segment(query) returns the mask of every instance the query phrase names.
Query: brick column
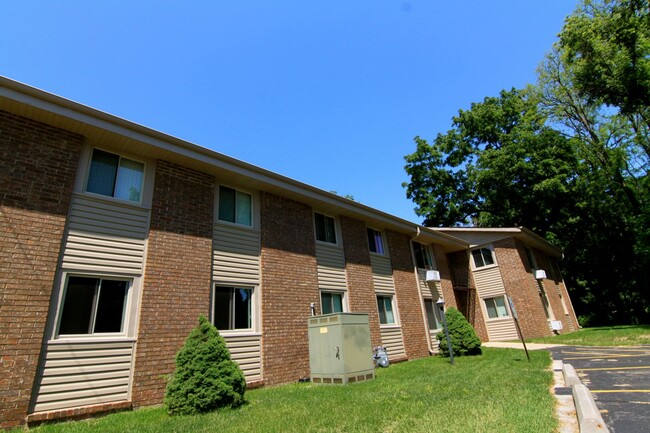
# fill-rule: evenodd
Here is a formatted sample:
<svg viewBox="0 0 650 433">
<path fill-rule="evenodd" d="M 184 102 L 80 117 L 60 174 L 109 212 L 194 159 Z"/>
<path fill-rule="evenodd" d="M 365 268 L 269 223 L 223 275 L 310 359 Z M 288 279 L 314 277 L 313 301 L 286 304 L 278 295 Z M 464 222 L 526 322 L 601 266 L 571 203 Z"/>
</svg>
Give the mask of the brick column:
<svg viewBox="0 0 650 433">
<path fill-rule="evenodd" d="M 166 384 L 166 376 L 174 370 L 176 353 L 184 343 L 191 329 L 197 325 L 199 315 L 209 315 L 211 287 L 213 206 L 214 202 L 214 180 L 212 176 L 164 161 L 157 161 L 151 218 L 151 225 L 147 247 L 145 270 L 141 299 L 138 338 L 136 350 L 132 397 L 134 407 L 162 403 Z"/>
<path fill-rule="evenodd" d="M 70 204 L 83 138 L 78 135 L 31 120 L 0 111 L 0 357 L 0 429 L 13 427 L 24 423 L 29 409 L 30 399 L 46 329 L 47 319 L 67 215 Z"/>
<path fill-rule="evenodd" d="M 410 236 L 395 232 L 387 231 L 387 238 L 393 270 L 393 275 L 405 350 L 409 359 L 429 356 L 428 332 L 424 322 L 419 288 L 415 274 L 410 245 Z"/>
<path fill-rule="evenodd" d="M 524 338 L 533 338 L 551 335 L 548 325 L 543 306 L 534 277 L 531 273 L 527 272 L 523 264 L 527 262 L 523 244 L 512 237 L 493 243 L 495 253 L 507 295 L 511 297 L 515 305 L 520 325 Z"/>
<path fill-rule="evenodd" d="M 342 216 L 341 221 L 343 242 L 346 266 L 346 274 L 350 312 L 357 313 L 367 313 L 369 318 L 372 346 L 378 346 L 381 342 L 380 327 L 376 296 L 374 289 L 372 269 L 368 244 L 366 226 L 364 222 Z"/>
<path fill-rule="evenodd" d="M 319 302 L 317 267 L 315 255 L 315 240 L 312 209 L 308 206 L 282 197 L 262 192 L 261 197 L 261 298 L 263 379 L 266 384 L 275 384 L 295 381 L 309 375 L 308 319 L 310 315 L 310 302 Z"/>
</svg>

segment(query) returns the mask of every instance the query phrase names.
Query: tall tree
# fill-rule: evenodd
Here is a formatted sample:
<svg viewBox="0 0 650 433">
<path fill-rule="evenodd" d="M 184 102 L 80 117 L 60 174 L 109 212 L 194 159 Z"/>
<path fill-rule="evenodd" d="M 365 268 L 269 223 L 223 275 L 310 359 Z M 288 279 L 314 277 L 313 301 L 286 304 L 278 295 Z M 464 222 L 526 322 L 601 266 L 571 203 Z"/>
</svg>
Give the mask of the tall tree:
<svg viewBox="0 0 650 433">
<path fill-rule="evenodd" d="M 539 69 L 539 83 L 542 105 L 552 124 L 574 140 L 581 167 L 577 184 L 580 191 L 581 207 L 590 218 L 582 218 L 573 233 L 567 233 L 564 242 L 567 255 L 568 278 L 585 316 L 596 322 L 647 321 L 650 316 L 650 196 L 647 102 L 644 95 L 650 95 L 650 74 L 649 15 L 647 2 L 629 1 L 590 1 L 586 0 L 566 21 L 558 41 Z"/>
<path fill-rule="evenodd" d="M 647 0 L 584 0 L 575 13 L 568 17 L 558 40 L 540 68 L 538 86 L 520 90 L 503 91 L 498 97 L 488 97 L 452 118 L 452 130 L 436 137 L 432 144 L 416 136 L 416 152 L 406 156 L 406 170 L 412 180 L 404 185 L 426 225 L 527 226 L 566 251 L 565 275 L 583 323 L 596 324 L 650 321 L 650 154 L 650 110 L 650 13 Z"/>
<path fill-rule="evenodd" d="M 452 120 L 453 128 L 445 134 L 439 134 L 431 145 L 421 138 L 416 136 L 416 151 L 406 157 L 406 170 L 412 181 L 404 185 L 407 189 L 407 196 L 417 204 L 416 212 L 425 218 L 425 225 L 440 226 L 472 223 L 481 226 L 524 225 L 554 240 L 568 208 L 555 205 L 559 202 L 573 203 L 575 173 L 577 169 L 577 162 L 571 142 L 559 132 L 546 126 L 546 117 L 540 110 L 536 93 L 529 89 L 513 90 L 502 91 L 498 97 L 486 97 L 483 102 L 473 104 L 469 110 L 462 110 Z"/>
</svg>

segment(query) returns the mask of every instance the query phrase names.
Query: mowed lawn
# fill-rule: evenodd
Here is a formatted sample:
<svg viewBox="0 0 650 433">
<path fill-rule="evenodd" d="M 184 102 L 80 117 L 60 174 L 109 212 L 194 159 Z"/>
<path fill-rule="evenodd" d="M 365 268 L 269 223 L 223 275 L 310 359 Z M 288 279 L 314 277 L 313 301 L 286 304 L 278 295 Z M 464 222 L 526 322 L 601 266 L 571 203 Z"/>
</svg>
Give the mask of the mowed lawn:
<svg viewBox="0 0 650 433">
<path fill-rule="evenodd" d="M 395 364 L 385 369 L 379 369 L 375 380 L 347 385 L 319 385 L 300 383 L 251 390 L 246 393 L 247 404 L 239 409 L 227 409 L 199 416 L 169 417 L 161 407 L 118 413 L 91 420 L 44 425 L 31 429 L 38 432 L 312 432 L 550 432 L 556 431 L 555 402 L 551 392 L 550 354 L 546 351 L 532 351 L 530 364 L 522 350 L 484 348 L 483 356 L 456 358 L 453 367 L 446 358 L 433 357 Z"/>
<path fill-rule="evenodd" d="M 619 326 L 584 328 L 572 333 L 568 333 L 555 336 L 525 340 L 529 342 L 591 346 L 625 346 L 650 344 L 650 325 L 623 325 Z"/>
</svg>

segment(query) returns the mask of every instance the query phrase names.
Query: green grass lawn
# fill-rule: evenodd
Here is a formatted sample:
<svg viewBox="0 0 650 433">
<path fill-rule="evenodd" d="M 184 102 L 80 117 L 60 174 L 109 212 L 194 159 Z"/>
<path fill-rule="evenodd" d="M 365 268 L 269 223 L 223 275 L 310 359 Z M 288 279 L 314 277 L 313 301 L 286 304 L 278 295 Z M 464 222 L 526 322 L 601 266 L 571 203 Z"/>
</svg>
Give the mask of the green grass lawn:
<svg viewBox="0 0 650 433">
<path fill-rule="evenodd" d="M 620 326 L 604 327 L 584 328 L 576 332 L 541 338 L 531 339 L 527 339 L 526 342 L 537 343 L 552 343 L 572 345 L 599 346 L 626 346 L 633 345 L 650 344 L 650 325 L 632 325 L 630 326 Z"/>
<path fill-rule="evenodd" d="M 204 415 L 169 417 L 162 408 L 149 408 L 114 414 L 92 420 L 45 425 L 32 429 L 39 432 L 300 432 L 553 432 L 557 427 L 554 408 L 555 401 L 550 392 L 552 377 L 549 352 L 534 350 L 528 363 L 522 350 L 485 348 L 482 356 L 457 358 L 453 367 L 446 358 L 432 357 L 392 365 L 386 369 L 378 369 L 376 380 L 346 385 L 318 385 L 299 383 L 251 390 L 246 393 L 247 404 L 237 410 L 227 409 Z"/>
</svg>

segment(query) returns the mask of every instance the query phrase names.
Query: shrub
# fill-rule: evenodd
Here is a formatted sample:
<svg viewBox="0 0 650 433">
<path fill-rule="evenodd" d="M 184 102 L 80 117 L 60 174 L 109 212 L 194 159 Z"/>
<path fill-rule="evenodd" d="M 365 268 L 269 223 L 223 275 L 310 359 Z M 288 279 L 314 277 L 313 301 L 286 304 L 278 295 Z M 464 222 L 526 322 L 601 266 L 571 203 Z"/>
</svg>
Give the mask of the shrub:
<svg viewBox="0 0 650 433">
<path fill-rule="evenodd" d="M 225 406 L 236 407 L 243 404 L 246 385 L 244 376 L 240 368 L 231 358 L 224 339 L 219 335 L 218 330 L 202 315 L 199 319 L 199 325 L 191 331 L 184 345 L 176 355 L 176 368 L 167 385 L 164 402 L 164 406 L 170 415 L 184 415 L 208 412 Z"/>
<path fill-rule="evenodd" d="M 450 307 L 445 311 L 448 330 L 454 356 L 478 355 L 482 353 L 480 340 L 473 328 L 465 318 L 456 308 Z M 437 334 L 437 338 L 440 343 L 440 356 L 449 357 L 449 351 L 444 330 Z"/>
</svg>

